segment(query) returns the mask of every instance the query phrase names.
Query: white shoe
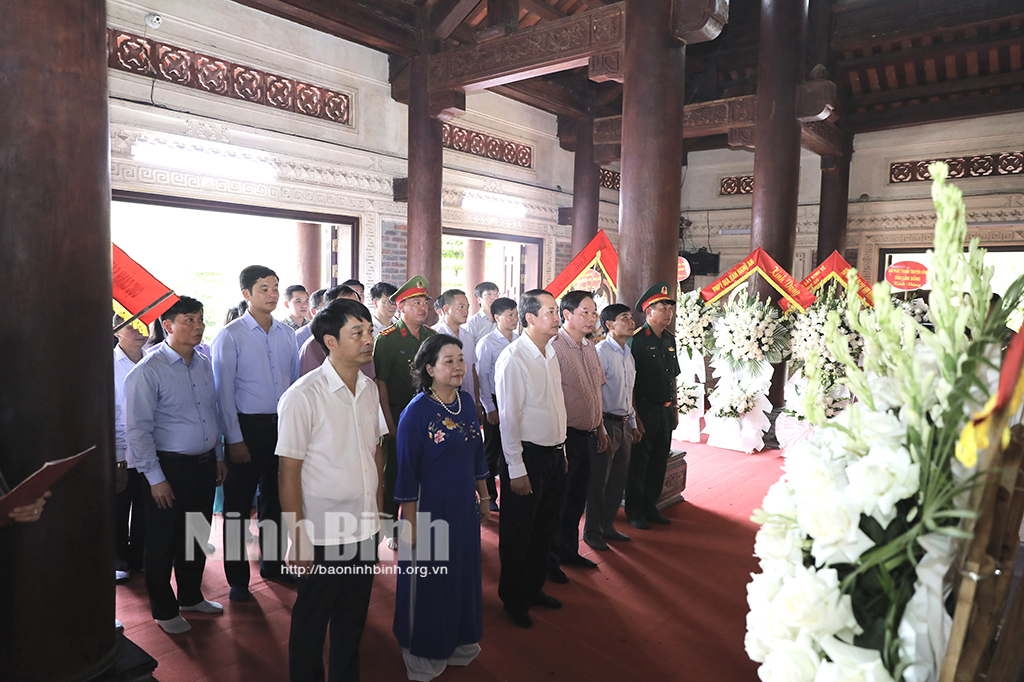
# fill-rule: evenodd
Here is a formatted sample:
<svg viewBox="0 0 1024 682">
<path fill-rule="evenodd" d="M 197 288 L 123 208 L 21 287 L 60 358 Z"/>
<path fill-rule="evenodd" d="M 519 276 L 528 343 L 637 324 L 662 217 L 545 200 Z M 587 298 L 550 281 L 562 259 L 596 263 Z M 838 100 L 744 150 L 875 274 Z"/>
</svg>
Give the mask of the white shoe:
<svg viewBox="0 0 1024 682">
<path fill-rule="evenodd" d="M 223 614 L 223 606 L 219 603 L 205 600 L 203 601 L 191 606 L 183 606 L 179 607 L 179 611 L 190 612 L 196 612 L 208 614 Z"/>
<path fill-rule="evenodd" d="M 398 540 L 390 536 L 387 540 L 387 546 L 389 550 L 396 551 L 398 550 Z"/>
<path fill-rule="evenodd" d="M 163 631 L 168 634 L 179 634 L 191 630 L 191 625 L 182 616 L 178 615 L 174 619 L 162 620 L 157 619 L 156 622 Z"/>
<path fill-rule="evenodd" d="M 125 571 L 115 570 L 115 582 L 121 582 L 129 580 L 129 572 Z"/>
<path fill-rule="evenodd" d="M 122 632 L 124 631 L 124 627 L 122 623 L 117 619 L 115 619 L 115 630 L 118 632 Z"/>
</svg>

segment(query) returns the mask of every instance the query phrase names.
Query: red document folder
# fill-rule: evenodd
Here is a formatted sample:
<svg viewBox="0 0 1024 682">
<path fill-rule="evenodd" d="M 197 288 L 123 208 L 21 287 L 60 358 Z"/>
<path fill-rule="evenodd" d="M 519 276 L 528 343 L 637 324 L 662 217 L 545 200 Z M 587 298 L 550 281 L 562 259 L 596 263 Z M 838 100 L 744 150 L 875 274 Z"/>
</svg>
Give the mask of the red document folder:
<svg viewBox="0 0 1024 682">
<path fill-rule="evenodd" d="M 82 461 L 85 456 L 96 449 L 95 445 L 86 450 L 67 458 L 48 462 L 42 467 L 16 487 L 7 495 L 0 497 L 0 527 L 13 522 L 9 515 L 12 510 L 18 507 L 32 504 L 48 490 L 69 471 Z"/>
</svg>

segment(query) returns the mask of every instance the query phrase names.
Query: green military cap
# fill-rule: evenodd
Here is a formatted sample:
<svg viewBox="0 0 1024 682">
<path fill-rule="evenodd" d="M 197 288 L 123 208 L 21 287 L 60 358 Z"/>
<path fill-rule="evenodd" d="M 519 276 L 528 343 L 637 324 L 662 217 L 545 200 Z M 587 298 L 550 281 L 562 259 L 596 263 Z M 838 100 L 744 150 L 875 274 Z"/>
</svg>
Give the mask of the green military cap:
<svg viewBox="0 0 1024 682">
<path fill-rule="evenodd" d="M 415 276 L 411 278 L 394 293 L 390 296 L 390 300 L 397 304 L 401 303 L 405 299 L 422 296 L 423 297 L 428 297 L 427 289 L 428 285 L 427 279 L 422 276 Z"/>
<path fill-rule="evenodd" d="M 665 282 L 657 282 L 644 292 L 637 303 L 637 307 L 644 311 L 653 304 L 664 301 L 675 303 L 669 293 L 669 285 Z"/>
</svg>

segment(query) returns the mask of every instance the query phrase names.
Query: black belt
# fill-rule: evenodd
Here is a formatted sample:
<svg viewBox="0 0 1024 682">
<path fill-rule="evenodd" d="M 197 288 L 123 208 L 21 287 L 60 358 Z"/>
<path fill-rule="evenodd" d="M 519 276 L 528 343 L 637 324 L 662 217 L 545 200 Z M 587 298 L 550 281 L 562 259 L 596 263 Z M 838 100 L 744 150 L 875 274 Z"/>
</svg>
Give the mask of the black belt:
<svg viewBox="0 0 1024 682">
<path fill-rule="evenodd" d="M 250 420 L 257 421 L 262 421 L 276 424 L 278 417 L 277 413 L 265 414 L 256 414 L 238 413 L 238 417 L 243 417 Z"/>
<path fill-rule="evenodd" d="M 597 434 L 597 429 L 589 430 L 583 430 L 577 429 L 573 427 L 567 427 L 567 432 L 580 437 L 588 437 L 593 436 Z"/>
<path fill-rule="evenodd" d="M 188 455 L 164 451 L 157 451 L 156 453 L 159 459 L 163 460 L 167 460 L 175 462 L 183 462 L 199 464 L 203 464 L 209 461 L 209 459 L 215 455 L 215 450 L 211 449 L 208 451 L 198 455 Z"/>
<path fill-rule="evenodd" d="M 527 441 L 522 441 L 523 446 L 529 448 L 553 453 L 563 451 L 564 449 L 564 443 L 552 446 L 540 445 Z"/>
<path fill-rule="evenodd" d="M 609 420 L 616 422 L 620 422 L 624 423 L 628 422 L 628 415 L 618 415 L 610 413 L 603 413 L 603 418 Z"/>
</svg>

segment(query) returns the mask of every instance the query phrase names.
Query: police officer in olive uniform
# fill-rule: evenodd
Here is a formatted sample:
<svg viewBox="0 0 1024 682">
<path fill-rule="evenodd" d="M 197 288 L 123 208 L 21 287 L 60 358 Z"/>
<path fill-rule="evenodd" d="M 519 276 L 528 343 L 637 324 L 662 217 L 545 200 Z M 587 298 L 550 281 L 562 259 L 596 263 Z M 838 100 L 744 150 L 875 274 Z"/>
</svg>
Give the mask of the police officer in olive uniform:
<svg viewBox="0 0 1024 682">
<path fill-rule="evenodd" d="M 389 298 L 397 304 L 400 315 L 399 321 L 382 331 L 375 339 L 373 354 L 374 366 L 381 404 L 389 430 L 383 441 L 384 464 L 383 501 L 382 512 L 393 519 L 397 518 L 397 505 L 394 500 L 394 491 L 397 478 L 397 424 L 402 412 L 415 395 L 410 368 L 421 342 L 436 333 L 424 324 L 430 309 L 426 277 L 416 276 L 410 279 Z M 397 549 L 397 525 L 389 534 L 388 544 L 391 549 Z"/>
<path fill-rule="evenodd" d="M 625 509 L 627 518 L 634 527 L 643 530 L 650 529 L 649 522 L 668 524 L 669 520 L 658 512 L 656 504 L 662 492 L 671 443 L 671 434 L 678 423 L 676 377 L 680 373 L 676 353 L 676 342 L 671 330 L 674 322 L 675 300 L 670 296 L 668 283 L 658 282 L 646 291 L 637 303 L 637 307 L 645 314 L 645 323 L 631 339 L 631 351 L 636 364 L 635 399 L 637 422 L 644 437 L 632 446 L 625 497 Z"/>
</svg>

